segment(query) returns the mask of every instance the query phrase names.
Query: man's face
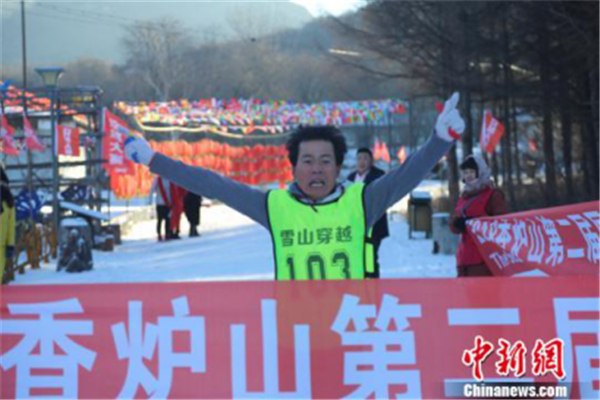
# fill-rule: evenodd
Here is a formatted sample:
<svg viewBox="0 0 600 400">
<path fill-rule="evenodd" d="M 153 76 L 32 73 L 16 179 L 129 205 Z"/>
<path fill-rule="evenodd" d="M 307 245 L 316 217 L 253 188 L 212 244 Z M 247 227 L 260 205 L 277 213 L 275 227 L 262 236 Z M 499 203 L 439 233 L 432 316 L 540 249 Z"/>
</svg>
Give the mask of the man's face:
<svg viewBox="0 0 600 400">
<path fill-rule="evenodd" d="M 470 183 L 476 180 L 477 178 L 477 171 L 473 169 L 468 168 L 462 170 L 463 181 L 466 183 Z"/>
<path fill-rule="evenodd" d="M 368 153 L 364 152 L 360 152 L 362 153 L 358 153 L 356 161 L 357 165 L 357 172 L 362 175 L 372 167 L 373 162 L 371 157 Z"/>
<path fill-rule="evenodd" d="M 308 141 L 301 142 L 299 146 L 299 153 L 297 163 L 293 170 L 295 179 L 302 191 L 313 200 L 319 200 L 324 198 L 332 192 L 336 184 L 340 169 L 336 164 L 334 149 L 332 142 L 321 140 Z"/>
</svg>

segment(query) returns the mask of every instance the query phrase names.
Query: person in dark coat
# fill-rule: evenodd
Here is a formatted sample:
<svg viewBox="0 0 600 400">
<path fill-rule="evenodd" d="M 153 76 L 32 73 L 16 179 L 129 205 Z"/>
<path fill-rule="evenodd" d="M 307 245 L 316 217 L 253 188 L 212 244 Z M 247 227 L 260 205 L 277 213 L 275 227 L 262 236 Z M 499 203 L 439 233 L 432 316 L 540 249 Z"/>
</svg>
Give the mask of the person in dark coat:
<svg viewBox="0 0 600 400">
<path fill-rule="evenodd" d="M 187 219 L 190 225 L 190 230 L 189 237 L 195 237 L 200 236 L 197 229 L 200 222 L 200 209 L 202 202 L 202 197 L 192 192 L 188 191 L 184 199 L 184 211 Z"/>
<path fill-rule="evenodd" d="M 171 182 L 163 177 L 156 177 L 152 184 L 149 197 L 149 202 L 150 204 L 155 193 L 156 196 L 157 233 L 159 241 L 168 240 L 172 239 L 171 219 L 172 199 L 172 195 Z M 162 235 L 162 227 L 164 221 L 165 235 Z"/>
<path fill-rule="evenodd" d="M 60 256 L 57 265 L 57 271 L 64 269 L 69 273 L 87 271 L 93 269 L 93 264 L 92 253 L 86 240 L 82 237 L 77 229 L 72 229 L 69 233 L 69 237 L 66 243 L 61 246 Z"/>
<path fill-rule="evenodd" d="M 359 148 L 357 152 L 356 171 L 350 174 L 346 179 L 351 182 L 363 182 L 366 186 L 386 173 L 373 165 L 373 156 L 371 150 L 367 148 Z M 367 261 L 367 270 L 364 275 L 368 278 L 380 278 L 380 269 L 378 257 L 378 253 L 382 240 L 389 236 L 389 231 L 386 213 L 373 225 L 372 231 L 366 241 L 373 245 L 373 258 L 372 262 Z M 372 270 L 370 270 L 369 265 L 372 265 Z"/>
<path fill-rule="evenodd" d="M 475 241 L 468 233 L 466 227 L 466 222 L 473 218 L 506 214 L 509 210 L 503 192 L 494 186 L 489 168 L 483 159 L 479 156 L 469 155 L 460 166 L 463 179 L 464 187 L 448 226 L 452 232 L 461 235 L 457 255 L 457 277 L 482 276 L 492 276 L 492 273 L 485 263 L 478 250 Z"/>
</svg>

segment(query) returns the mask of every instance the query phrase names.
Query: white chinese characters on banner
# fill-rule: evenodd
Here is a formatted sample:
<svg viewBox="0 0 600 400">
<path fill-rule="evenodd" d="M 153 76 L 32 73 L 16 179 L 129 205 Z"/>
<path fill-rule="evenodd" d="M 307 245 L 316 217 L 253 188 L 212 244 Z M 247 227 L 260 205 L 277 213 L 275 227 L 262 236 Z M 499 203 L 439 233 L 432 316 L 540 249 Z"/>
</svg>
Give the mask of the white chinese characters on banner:
<svg viewBox="0 0 600 400">
<path fill-rule="evenodd" d="M 600 323 L 598 316 L 600 309 L 598 298 L 555 298 L 554 303 L 554 308 L 557 336 L 564 341 L 564 363 L 567 378 L 577 376 L 577 382 L 579 386 L 580 398 L 585 399 L 600 398 L 600 391 L 598 387 L 600 372 L 599 364 L 600 344 Z M 589 342 L 595 344 L 575 344 L 574 335 L 580 338 L 579 343 L 583 337 L 590 338 Z M 593 316 L 587 318 L 573 317 L 578 314 Z M 577 370 L 577 375 L 573 373 Z"/>
<path fill-rule="evenodd" d="M 111 139 L 110 142 L 109 165 L 123 165 L 126 161 L 124 151 L 124 141 L 129 132 L 130 131 L 125 128 L 117 121 L 111 119 L 109 120 L 110 128 L 109 130 Z"/>
<path fill-rule="evenodd" d="M 600 259 L 599 252 L 600 252 L 599 239 L 598 234 L 592 230 L 592 224 L 595 224 L 597 230 L 598 229 L 599 217 L 599 212 L 587 212 L 582 215 L 579 214 L 569 215 L 568 218 L 575 223 L 584 238 L 587 245 L 585 256 L 589 262 L 597 264 Z"/>
<path fill-rule="evenodd" d="M 490 253 L 489 257 L 495 264 L 501 270 L 515 264 L 522 263 L 545 265 L 552 267 L 560 266 L 568 259 L 584 259 L 588 262 L 597 264 L 600 259 L 600 250 L 598 232 L 599 212 L 585 212 L 569 215 L 565 218 L 549 218 L 542 216 L 538 216 L 531 218 L 515 219 L 474 220 L 468 222 L 471 232 L 479 244 L 494 243 L 500 250 Z M 577 227 L 586 245 L 585 247 L 569 248 L 559 231 L 557 227 Z"/>
<path fill-rule="evenodd" d="M 61 301 L 46 303 L 20 304 L 8 304 L 8 309 L 11 315 L 21 315 L 39 316 L 39 319 L 24 319 L 2 320 L 2 335 L 12 334 L 23 335 L 23 339 L 13 348 L 0 357 L 0 364 L 5 371 L 16 366 L 16 398 L 29 398 L 34 396 L 33 391 L 40 392 L 51 390 L 54 398 L 64 398 L 73 399 L 78 398 L 79 365 L 91 372 L 96 358 L 96 353 L 83 347 L 72 340 L 67 336 L 93 335 L 93 321 L 70 319 L 54 319 L 55 315 L 64 314 L 81 314 L 83 310 L 77 298 Z M 58 370 L 48 376 L 33 375 L 32 370 Z M 55 344 L 65 353 L 58 355 L 55 351 Z M 38 345 L 40 349 L 39 354 L 31 354 Z M 60 394 L 55 394 L 58 389 Z"/>
<path fill-rule="evenodd" d="M 142 386 L 150 398 L 157 399 L 167 398 L 171 389 L 174 368 L 188 367 L 193 373 L 202 373 L 206 371 L 206 345 L 204 317 L 190 316 L 187 297 L 181 297 L 172 300 L 173 316 L 159 317 L 157 324 L 148 323 L 144 324 L 142 314 L 142 303 L 138 301 L 129 302 L 129 308 L 128 335 L 124 323 L 119 323 L 111 326 L 119 360 L 129 359 L 126 380 L 117 398 L 134 398 L 139 386 Z M 190 341 L 189 352 L 177 353 L 173 351 L 173 336 L 176 331 L 189 332 Z M 144 364 L 143 359 L 152 360 L 154 356 L 158 344 L 158 377 L 154 377 Z"/>
<path fill-rule="evenodd" d="M 281 391 L 279 387 L 279 362 L 276 305 L 276 300 L 262 300 L 263 365 L 263 376 L 264 392 L 248 392 L 247 378 L 246 339 L 245 325 L 239 324 L 231 326 L 232 374 L 232 384 L 233 398 L 242 398 L 289 399 L 311 399 L 310 350 L 309 325 L 294 325 L 295 385 L 296 391 Z"/>
<path fill-rule="evenodd" d="M 390 385 L 405 385 L 407 389 L 404 393 L 395 394 L 395 398 L 400 399 L 404 398 L 411 399 L 421 398 L 420 371 L 416 369 L 410 370 L 393 370 L 389 367 L 416 364 L 414 332 L 408 331 L 409 325 L 408 318 L 421 318 L 421 305 L 400 305 L 398 298 L 384 294 L 378 314 L 375 305 L 359 305 L 360 298 L 350 295 L 344 295 L 342 303 L 331 329 L 342 336 L 342 346 L 369 346 L 371 350 L 347 352 L 344 357 L 344 385 L 358 385 L 357 389 L 344 398 L 361 399 L 370 398 L 373 394 L 376 399 L 391 399 Z M 355 326 L 355 330 L 349 331 L 351 323 Z M 389 348 L 399 346 L 399 350 L 389 350 Z M 370 326 L 369 321 L 374 319 L 374 323 Z M 369 369 L 362 368 L 369 365 Z"/>
<path fill-rule="evenodd" d="M 72 130 L 68 127 L 64 127 L 62 133 L 63 131 L 63 138 L 65 145 L 65 154 L 67 155 L 71 155 L 75 152 L 73 152 L 72 143 L 72 136 L 71 138 Z"/>
</svg>

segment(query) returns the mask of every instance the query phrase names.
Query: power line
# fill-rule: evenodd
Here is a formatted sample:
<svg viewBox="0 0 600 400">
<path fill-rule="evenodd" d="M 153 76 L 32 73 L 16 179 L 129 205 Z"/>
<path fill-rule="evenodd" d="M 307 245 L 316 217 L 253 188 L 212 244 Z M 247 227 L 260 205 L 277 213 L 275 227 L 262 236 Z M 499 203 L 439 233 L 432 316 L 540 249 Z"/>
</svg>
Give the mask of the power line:
<svg viewBox="0 0 600 400">
<path fill-rule="evenodd" d="M 130 24 L 132 23 L 139 22 L 140 20 L 118 16 L 112 14 L 108 14 L 95 11 L 89 11 L 79 10 L 71 8 L 42 3 L 36 4 L 40 7 L 48 9 L 55 10 L 59 12 L 65 12 L 74 15 L 86 18 L 92 19 L 96 22 L 98 17 L 102 18 L 113 23 L 126 23 Z"/>
<path fill-rule="evenodd" d="M 72 8 L 40 3 L 37 4 L 37 5 L 50 11 L 71 14 L 69 17 L 75 20 L 79 18 L 86 18 L 86 20 L 81 20 L 78 22 L 92 22 L 97 23 L 99 22 L 98 18 L 105 20 L 101 23 L 128 28 L 137 23 L 144 23 L 145 27 L 151 30 L 161 31 L 165 30 L 150 21 L 117 16 L 110 14 L 103 13 L 95 11 L 88 11 L 72 9 Z M 187 31 L 202 33 L 206 30 L 197 28 L 195 29 L 188 28 Z"/>
<path fill-rule="evenodd" d="M 30 10 L 26 12 L 29 15 L 33 15 L 55 19 L 59 19 L 68 21 L 88 24 L 91 22 L 98 22 L 97 20 L 87 19 L 83 19 L 67 15 L 53 14 L 38 10 Z M 122 24 L 109 22 L 105 22 L 100 24 L 119 27 L 125 27 L 127 26 Z"/>
</svg>

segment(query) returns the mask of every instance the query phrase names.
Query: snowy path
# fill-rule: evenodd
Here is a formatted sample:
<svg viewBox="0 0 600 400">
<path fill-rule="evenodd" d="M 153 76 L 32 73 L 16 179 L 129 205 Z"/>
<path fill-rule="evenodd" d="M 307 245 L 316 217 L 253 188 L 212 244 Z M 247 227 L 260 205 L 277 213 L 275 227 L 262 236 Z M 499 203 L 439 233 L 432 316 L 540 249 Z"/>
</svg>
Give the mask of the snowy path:
<svg viewBox="0 0 600 400">
<path fill-rule="evenodd" d="M 246 217 L 223 205 L 202 209 L 201 238 L 187 238 L 188 227 L 184 217 L 182 224 L 183 239 L 160 243 L 156 241 L 155 220 L 140 223 L 123 239 L 123 243 L 112 252 L 94 251 L 94 271 L 77 274 L 56 271 L 54 263 L 44 265 L 38 270 L 29 270 L 23 275 L 18 275 L 13 284 L 62 284 L 85 283 L 204 281 L 225 280 L 273 280 L 272 247 L 270 237 L 266 230 Z M 432 241 L 423 238 L 408 240 L 408 224 L 403 219 L 390 221 L 391 236 L 382 243 L 380 251 L 383 278 L 455 277 L 455 256 L 432 255 Z"/>
</svg>

